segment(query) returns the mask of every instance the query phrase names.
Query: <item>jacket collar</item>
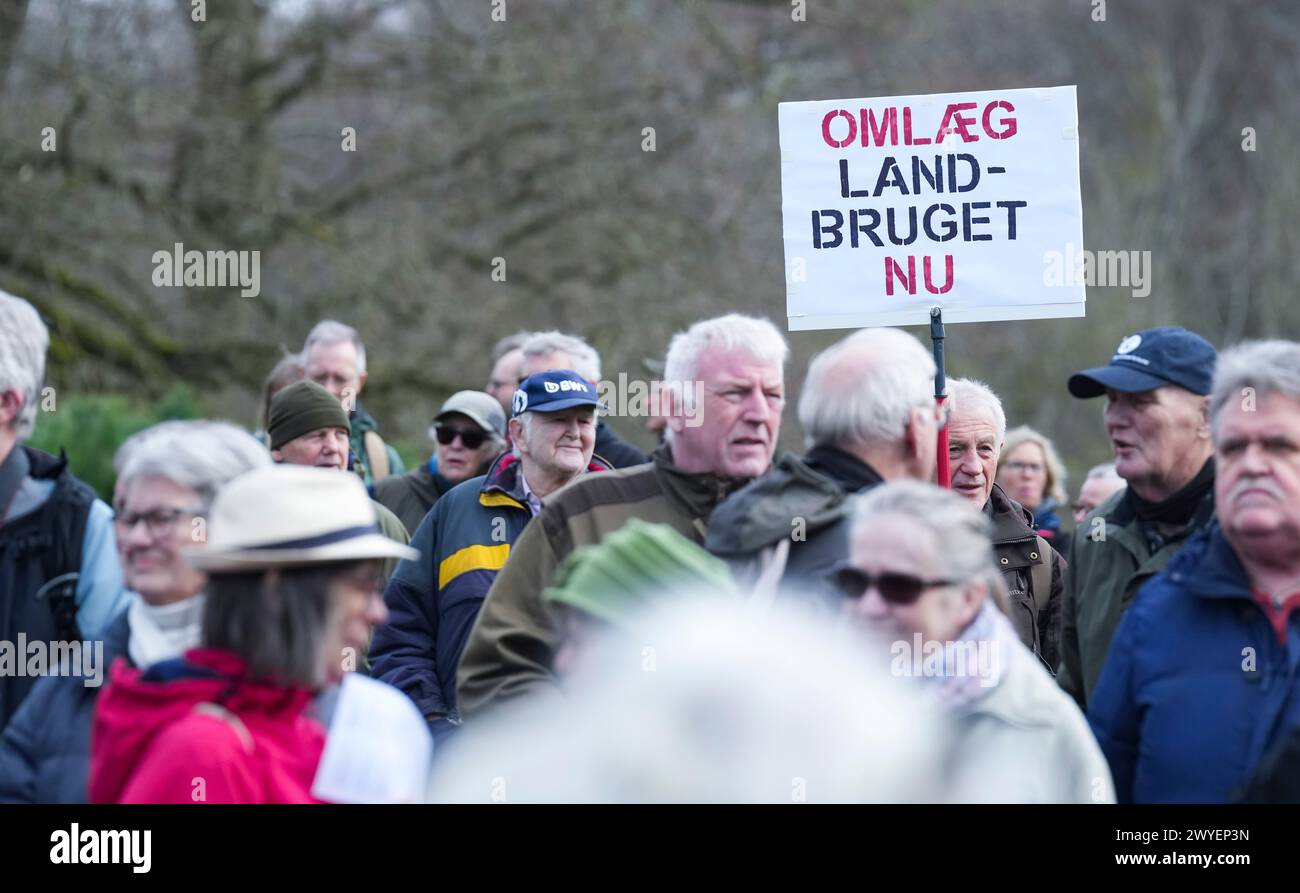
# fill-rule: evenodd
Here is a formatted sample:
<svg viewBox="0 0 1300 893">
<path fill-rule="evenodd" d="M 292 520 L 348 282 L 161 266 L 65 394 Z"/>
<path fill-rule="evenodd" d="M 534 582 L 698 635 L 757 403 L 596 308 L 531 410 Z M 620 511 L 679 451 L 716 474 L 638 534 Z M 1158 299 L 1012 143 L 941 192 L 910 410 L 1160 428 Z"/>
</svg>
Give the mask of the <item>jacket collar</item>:
<svg viewBox="0 0 1300 893">
<path fill-rule="evenodd" d="M 690 515 L 703 523 L 707 522 L 714 508 L 729 495 L 749 483 L 751 479 L 719 475 L 711 472 L 693 473 L 682 470 L 673 463 L 671 444 L 663 444 L 650 455 L 662 486 L 669 497 L 685 508 Z"/>
<path fill-rule="evenodd" d="M 883 479 L 877 471 L 859 458 L 833 446 L 818 445 L 808 451 L 804 460 L 806 464 L 828 476 L 843 488 L 846 493 L 854 493 L 883 483 Z"/>
<path fill-rule="evenodd" d="M 1032 527 L 1032 513 L 1006 494 L 1000 486 L 994 483 L 985 510 L 993 522 L 992 540 L 994 544 L 999 544 L 1027 540 L 1037 535 Z"/>
<path fill-rule="evenodd" d="M 1242 598 L 1254 601 L 1247 572 L 1223 532 L 1216 518 L 1185 543 L 1180 552 L 1171 561 L 1166 573 L 1169 580 L 1195 595 L 1206 598 Z"/>
<path fill-rule="evenodd" d="M 480 490 L 480 502 L 485 505 L 495 504 L 502 496 L 512 500 L 522 508 L 527 506 L 528 502 L 527 494 L 524 489 L 521 460 L 511 451 L 507 451 L 495 460 L 485 475 Z M 588 472 L 613 470 L 606 462 L 593 454 L 587 468 Z"/>
</svg>

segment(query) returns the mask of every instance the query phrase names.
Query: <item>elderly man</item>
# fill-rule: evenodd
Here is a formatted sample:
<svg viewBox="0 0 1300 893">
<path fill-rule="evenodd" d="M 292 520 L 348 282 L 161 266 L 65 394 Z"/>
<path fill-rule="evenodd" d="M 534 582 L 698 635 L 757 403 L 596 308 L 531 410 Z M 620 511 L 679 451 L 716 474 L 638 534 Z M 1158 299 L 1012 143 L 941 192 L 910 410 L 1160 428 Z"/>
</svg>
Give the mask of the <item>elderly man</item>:
<svg viewBox="0 0 1300 893">
<path fill-rule="evenodd" d="M 553 331 L 534 334 L 522 346 L 521 378 L 543 371 L 557 369 L 572 369 L 581 373 L 593 387 L 598 387 L 601 379 L 601 361 L 598 353 L 580 337 Z M 648 456 L 619 438 L 602 418 L 598 422 L 595 454 L 617 468 L 625 468 L 647 463 Z"/>
<path fill-rule="evenodd" d="M 319 467 L 343 471 L 347 469 L 350 428 L 348 416 L 341 403 L 321 386 L 311 381 L 299 381 L 280 391 L 272 400 L 268 423 L 268 433 L 272 458 L 278 463 Z M 387 507 L 372 499 L 380 532 L 405 546 L 411 538 L 404 525 Z M 397 562 L 393 559 L 386 559 L 384 565 L 385 576 L 391 576 Z"/>
<path fill-rule="evenodd" d="M 1280 341 L 1246 342 L 1220 356 L 1208 407 L 1216 452 L 1215 519 L 1191 537 L 1161 573 L 1145 585 L 1123 618 L 1089 705 L 1089 720 L 1110 763 L 1121 802 L 1225 802 L 1251 781 L 1264 756 L 1300 726 L 1300 527 L 1300 343 Z"/>
<path fill-rule="evenodd" d="M 903 481 L 883 485 L 855 499 L 851 538 L 851 558 L 833 574 L 843 599 L 843 614 L 889 641 L 890 666 L 895 676 L 920 676 L 921 687 L 956 716 L 959 731 L 953 753 L 956 774 L 950 795 L 955 801 L 1065 803 L 1114 802 L 1107 765 L 1080 712 L 1021 642 L 994 602 L 1003 581 L 993 566 L 989 518 L 969 511 L 958 496 L 922 482 Z"/>
<path fill-rule="evenodd" d="M 600 459 L 593 460 L 596 414 L 600 406 L 595 389 L 577 372 L 562 370 L 532 374 L 516 391 L 511 422 L 512 451 L 498 459 L 486 474 L 465 482 L 444 496 L 420 525 L 414 539 L 421 554 L 420 560 L 402 562 L 384 594 L 391 620 L 376 631 L 371 657 L 375 675 L 407 693 L 422 711 L 436 737 L 443 735 L 461 721 L 456 709 L 455 670 L 481 604 L 526 524 L 539 512 L 544 499 L 585 472 L 610 470 Z"/>
<path fill-rule="evenodd" d="M 653 453 L 652 463 L 584 478 L 552 496 L 536 522 L 528 526 L 513 547 L 510 560 L 495 581 L 468 641 L 458 672 L 459 709 L 467 715 L 510 697 L 556 691 L 552 660 L 561 638 L 556 620 L 541 598 L 558 564 L 576 547 L 597 542 L 632 518 L 665 523 L 697 543 L 702 543 L 711 513 L 722 499 L 769 469 L 778 438 L 784 399 L 783 369 L 789 352 L 784 337 L 769 321 L 734 314 L 699 322 L 671 340 L 665 370 L 670 408 L 668 443 Z M 703 404 L 690 406 L 684 395 L 699 386 Z"/>
<path fill-rule="evenodd" d="M 1063 587 L 1063 560 L 1043 537 L 1035 532 L 1032 513 L 1008 496 L 995 481 L 997 465 L 1006 434 L 1006 419 L 1000 400 L 987 385 L 967 378 L 949 381 L 950 409 L 948 429 L 952 490 L 990 518 L 995 559 L 1009 591 L 1008 611 L 1013 624 L 1024 645 L 1040 657 L 1053 673 L 1059 661 L 1061 595 Z"/>
<path fill-rule="evenodd" d="M 401 458 L 391 446 L 386 445 L 377 432 L 377 423 L 360 405 L 360 395 L 367 381 L 365 347 L 356 329 L 333 320 L 324 320 L 316 325 L 307 336 L 301 355 L 307 379 L 321 385 L 343 404 L 350 416 L 349 448 L 354 458 L 354 468 L 368 487 L 390 475 L 400 475 L 406 470 Z"/>
<path fill-rule="evenodd" d="M 23 444 L 34 428 L 42 389 L 49 332 L 30 303 L 0 290 L 0 642 L 13 644 L 21 634 L 27 642 L 51 644 L 94 638 L 126 602 L 110 510 L 89 487 L 71 474 L 65 461 Z M 29 655 L 20 651 L 0 659 L 0 730 L 7 724 L 41 674 L 18 671 L 13 661 L 26 668 Z"/>
<path fill-rule="evenodd" d="M 1208 414 L 1208 398 L 1217 353 L 1202 337 L 1179 327 L 1159 327 L 1124 337 L 1108 365 L 1079 372 L 1069 379 L 1069 391 L 1077 398 L 1107 397 L 1104 419 L 1115 453 L 1116 469 L 1128 487 L 1102 504 L 1078 526 L 1068 556 L 1070 570 L 1063 595 L 1060 685 L 1086 709 L 1109 652 L 1114 632 L 1138 589 L 1169 562 L 1191 535 L 1213 518 L 1215 469 Z"/>
<path fill-rule="evenodd" d="M 465 480 L 484 473 L 505 448 L 506 418 L 496 400 L 485 392 L 465 390 L 454 394 L 444 402 L 429 431 L 436 444 L 432 458 L 407 474 L 389 477 L 374 486 L 374 498 L 395 513 L 409 531 L 414 531 L 441 495 Z"/>
<path fill-rule="evenodd" d="M 497 400 L 503 411 L 504 416 L 509 416 L 514 393 L 523 377 L 520 373 L 523 362 L 523 346 L 533 333 L 522 331 L 498 340 L 493 349 L 494 363 L 485 392 Z"/>
<path fill-rule="evenodd" d="M 1081 486 L 1077 500 L 1072 507 L 1075 524 L 1080 526 L 1090 513 L 1116 493 L 1125 488 L 1127 482 L 1117 474 L 1114 462 L 1100 464 L 1089 470 Z"/>
<path fill-rule="evenodd" d="M 930 480 L 934 475 L 936 434 L 941 415 L 933 396 L 934 360 L 916 338 L 898 329 L 880 328 L 857 331 L 812 359 L 797 408 L 809 453 L 802 459 L 787 453 L 781 456 L 770 472 L 722 502 L 712 516 L 705 545 L 714 554 L 727 560 L 737 575 L 748 583 L 773 578 L 783 564 L 782 584 L 788 588 L 833 595 L 824 579 L 825 569 L 848 556 L 847 528 L 843 521 L 847 498 L 888 480 L 909 479 Z"/>
<path fill-rule="evenodd" d="M 1075 529 L 1059 533 L 1053 541 L 1055 547 L 1063 554 L 1068 554 L 1076 531 L 1083 525 L 1085 518 L 1096 508 L 1126 486 L 1124 479 L 1119 477 L 1112 462 L 1097 465 L 1090 469 L 1080 487 L 1079 495 L 1071 507 Z"/>
</svg>

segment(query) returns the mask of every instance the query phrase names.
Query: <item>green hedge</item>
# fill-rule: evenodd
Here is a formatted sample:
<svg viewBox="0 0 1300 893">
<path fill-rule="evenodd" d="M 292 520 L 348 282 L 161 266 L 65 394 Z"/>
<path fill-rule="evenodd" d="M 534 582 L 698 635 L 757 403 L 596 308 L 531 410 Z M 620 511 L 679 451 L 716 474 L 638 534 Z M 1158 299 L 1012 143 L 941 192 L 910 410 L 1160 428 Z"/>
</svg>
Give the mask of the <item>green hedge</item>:
<svg viewBox="0 0 1300 893">
<path fill-rule="evenodd" d="M 55 455 L 62 449 L 66 450 L 72 471 L 82 480 L 93 487 L 105 501 L 110 501 L 115 480 L 112 463 L 115 450 L 131 435 L 158 422 L 176 419 L 198 419 L 204 417 L 203 407 L 194 392 L 184 384 L 177 384 L 157 403 L 151 406 L 144 405 L 117 394 L 71 396 L 57 399 L 54 410 L 38 412 L 36 429 L 27 444 Z"/>
</svg>

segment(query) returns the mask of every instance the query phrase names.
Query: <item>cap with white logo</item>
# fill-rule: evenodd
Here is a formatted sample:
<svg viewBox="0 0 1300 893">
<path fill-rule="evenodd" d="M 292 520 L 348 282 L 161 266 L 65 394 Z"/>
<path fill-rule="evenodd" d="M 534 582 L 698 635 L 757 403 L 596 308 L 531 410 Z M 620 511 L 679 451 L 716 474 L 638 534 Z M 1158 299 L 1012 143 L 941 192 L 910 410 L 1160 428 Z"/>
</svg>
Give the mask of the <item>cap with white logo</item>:
<svg viewBox="0 0 1300 893">
<path fill-rule="evenodd" d="M 1217 355 L 1214 347 L 1202 337 L 1181 327 L 1167 326 L 1140 331 L 1123 338 L 1108 365 L 1084 370 L 1071 376 L 1067 387 L 1073 396 L 1084 399 L 1102 396 L 1109 390 L 1130 393 L 1152 390 L 1167 385 L 1175 385 L 1200 395 L 1209 395 Z"/>
<path fill-rule="evenodd" d="M 524 380 L 514 394 L 512 406 L 512 418 L 526 411 L 543 412 L 555 412 L 578 406 L 592 406 L 600 410 L 606 409 L 598 398 L 595 386 L 572 370 L 550 370 L 533 374 Z"/>
</svg>

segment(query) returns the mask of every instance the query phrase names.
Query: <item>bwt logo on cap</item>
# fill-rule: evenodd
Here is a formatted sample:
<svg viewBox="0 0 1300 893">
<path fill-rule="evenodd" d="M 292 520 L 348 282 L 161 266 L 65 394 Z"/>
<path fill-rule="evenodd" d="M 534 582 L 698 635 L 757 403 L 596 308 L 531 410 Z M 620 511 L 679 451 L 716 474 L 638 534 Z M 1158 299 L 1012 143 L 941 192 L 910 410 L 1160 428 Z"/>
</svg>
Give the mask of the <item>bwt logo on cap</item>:
<svg viewBox="0 0 1300 893">
<path fill-rule="evenodd" d="M 1133 334 L 1123 339 L 1118 346 L 1116 350 L 1117 354 L 1127 354 L 1139 347 L 1142 342 L 1141 334 Z"/>
<path fill-rule="evenodd" d="M 543 385 L 547 393 L 556 393 L 564 391 L 580 391 L 586 394 L 590 389 L 586 384 L 581 382 L 570 380 L 563 380 L 558 382 L 548 381 L 544 381 Z"/>
</svg>

